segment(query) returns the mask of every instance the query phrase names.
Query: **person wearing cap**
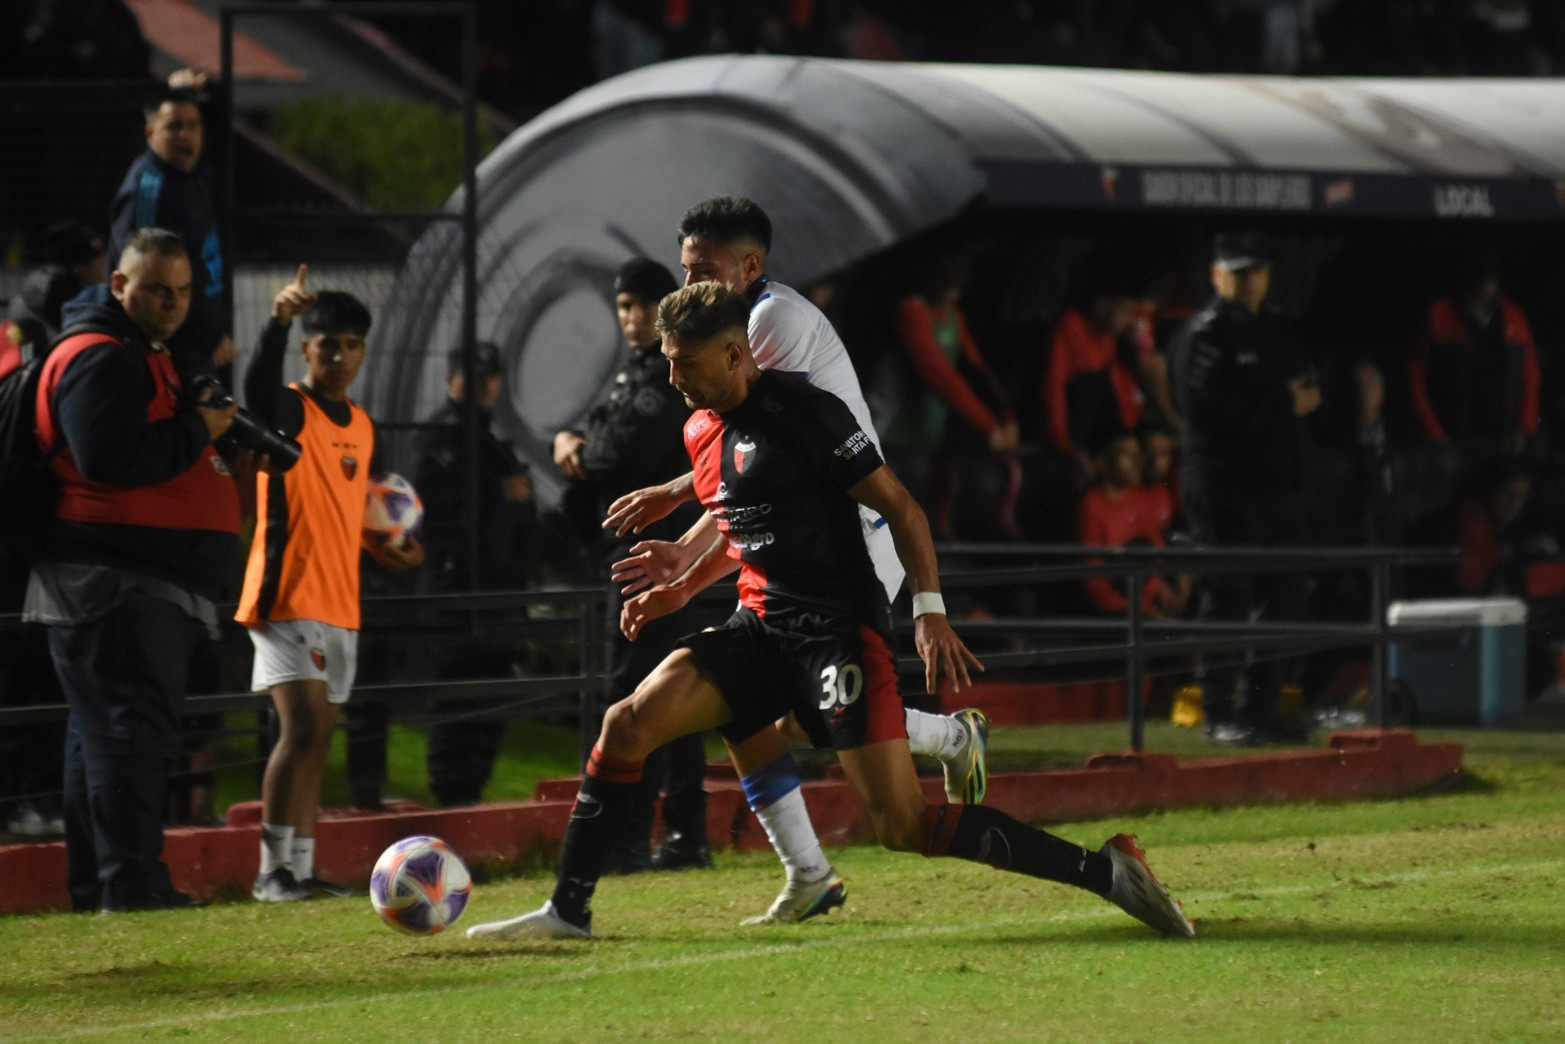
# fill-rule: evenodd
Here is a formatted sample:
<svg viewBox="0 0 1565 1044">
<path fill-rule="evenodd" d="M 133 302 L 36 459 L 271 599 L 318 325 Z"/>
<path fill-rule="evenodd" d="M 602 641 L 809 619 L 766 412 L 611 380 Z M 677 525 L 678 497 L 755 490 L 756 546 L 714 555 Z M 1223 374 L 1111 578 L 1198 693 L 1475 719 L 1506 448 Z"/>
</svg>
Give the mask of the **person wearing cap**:
<svg viewBox="0 0 1565 1044">
<path fill-rule="evenodd" d="M 21 347 L 32 356 L 42 352 L 58 337 L 62 327 L 61 316 L 65 304 L 87 287 L 105 282 L 105 252 L 104 238 L 87 227 L 72 220 L 53 225 L 45 231 L 42 244 L 46 264 L 30 273 L 8 306 L 7 316 L 16 326 Z"/>
<path fill-rule="evenodd" d="M 504 389 L 504 368 L 500 346 L 488 341 L 477 341 L 472 354 L 477 441 L 470 442 L 467 427 L 467 366 L 464 346 L 453 347 L 446 356 L 447 402 L 428 420 L 418 440 L 413 482 L 424 504 L 423 536 L 430 559 L 423 586 L 427 591 L 512 590 L 529 586 L 538 536 L 531 476 L 510 445 L 494 433 L 491 420 Z M 442 808 L 478 804 L 493 771 L 505 725 L 483 701 L 440 701 L 429 734 L 426 756 L 431 792 Z M 439 665 L 439 677 L 450 680 L 510 674 L 509 656 L 502 651 L 488 655 L 465 649 Z M 476 454 L 478 562 L 471 560 L 467 482 L 469 454 Z M 356 796 L 357 804 L 376 804 Z"/>
<path fill-rule="evenodd" d="M 613 501 L 627 492 L 677 478 L 689 469 L 682 431 L 691 411 L 669 381 L 669 371 L 654 324 L 660 300 L 679 286 L 670 270 L 650 258 L 634 257 L 621 266 L 614 281 L 614 306 L 629 356 L 606 390 L 574 426 L 555 435 L 554 462 L 570 482 L 564 497 L 568 514 L 580 520 L 577 529 L 601 551 L 606 567 L 625 557 L 637 537 L 613 538 L 598 526 Z M 680 738 L 654 753 L 628 822 L 611 853 L 611 868 L 618 872 L 710 866 L 706 829 L 705 748 L 700 734 Z M 720 623 L 727 613 L 721 608 L 697 603 L 654 623 L 633 644 L 621 634 L 618 621 L 625 597 L 612 583 L 607 619 L 610 704 L 628 696 L 684 635 Z M 696 519 L 700 508 L 692 503 L 656 525 L 658 538 L 674 539 Z M 660 788 L 663 793 L 664 842 L 655 855 L 649 846 L 654 807 Z"/>
<path fill-rule="evenodd" d="M 1170 350 L 1175 402 L 1185 423 L 1181 480 L 1183 507 L 1196 543 L 1221 548 L 1252 546 L 1298 547 L 1306 543 L 1304 486 L 1311 449 L 1305 418 L 1321 405 L 1318 381 L 1295 327 L 1265 305 L 1272 272 L 1272 247 L 1261 235 L 1247 231 L 1218 237 L 1211 273 L 1216 296 L 1181 328 Z M 1245 680 L 1235 667 L 1206 672 L 1203 702 L 1209 738 L 1219 742 L 1291 742 L 1305 738 L 1299 726 L 1278 717 L 1279 695 L 1292 661 L 1270 657 L 1255 662 Z M 1282 621 L 1302 618 L 1308 591 L 1308 578 L 1296 573 L 1207 577 L 1199 603 L 1202 619 Z"/>
</svg>

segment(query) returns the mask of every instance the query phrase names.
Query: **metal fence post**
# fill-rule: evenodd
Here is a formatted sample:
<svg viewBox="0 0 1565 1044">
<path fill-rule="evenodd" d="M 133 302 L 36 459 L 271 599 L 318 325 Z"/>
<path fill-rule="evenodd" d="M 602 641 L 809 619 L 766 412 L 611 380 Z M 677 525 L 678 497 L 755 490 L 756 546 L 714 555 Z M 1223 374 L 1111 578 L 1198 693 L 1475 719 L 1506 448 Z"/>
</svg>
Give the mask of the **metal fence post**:
<svg viewBox="0 0 1565 1044">
<path fill-rule="evenodd" d="M 1133 565 L 1129 573 L 1126 592 L 1128 608 L 1128 641 L 1130 649 L 1126 670 L 1126 702 L 1129 727 L 1129 748 L 1139 753 L 1144 747 L 1144 710 L 1141 697 L 1145 672 L 1145 664 L 1143 650 L 1144 620 L 1141 599 L 1147 573 L 1141 565 Z"/>
<path fill-rule="evenodd" d="M 1388 728 L 1389 674 L 1389 653 L 1388 646 L 1389 634 L 1388 611 L 1389 561 L 1381 558 L 1371 565 L 1371 610 L 1373 617 L 1371 623 L 1375 632 L 1375 643 L 1372 650 L 1371 703 L 1376 709 L 1376 726 L 1381 729 Z"/>
</svg>

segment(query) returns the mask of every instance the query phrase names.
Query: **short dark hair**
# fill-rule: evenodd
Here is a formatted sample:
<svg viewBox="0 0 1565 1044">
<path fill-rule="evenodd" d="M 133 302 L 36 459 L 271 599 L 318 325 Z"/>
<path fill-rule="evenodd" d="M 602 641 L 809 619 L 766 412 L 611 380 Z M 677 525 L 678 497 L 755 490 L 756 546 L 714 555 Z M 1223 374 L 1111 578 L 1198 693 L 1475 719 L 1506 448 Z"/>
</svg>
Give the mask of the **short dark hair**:
<svg viewBox="0 0 1565 1044">
<path fill-rule="evenodd" d="M 616 294 L 627 294 L 655 304 L 679 285 L 672 273 L 665 267 L 657 262 L 645 257 L 635 257 L 624 263 L 616 274 L 614 289 Z"/>
<path fill-rule="evenodd" d="M 315 302 L 302 314 L 301 327 L 304 336 L 313 336 L 317 334 L 350 332 L 363 336 L 367 335 L 371 325 L 370 311 L 355 296 L 342 291 L 326 290 L 318 293 Z"/>
<path fill-rule="evenodd" d="M 123 272 L 125 265 L 125 258 L 132 253 L 138 258 L 151 254 L 174 257 L 185 257 L 189 255 L 186 246 L 177 234 L 168 230 L 151 226 L 145 226 L 132 232 L 121 251 L 120 257 L 116 259 L 116 267 Z"/>
<path fill-rule="evenodd" d="M 717 282 L 707 281 L 680 288 L 664 297 L 659 304 L 656 330 L 661 337 L 696 343 L 706 342 L 733 328 L 746 330 L 750 306 L 744 296 Z"/>
<path fill-rule="evenodd" d="M 707 200 L 692 207 L 681 218 L 678 231 L 678 241 L 682 244 L 687 237 L 694 235 L 706 236 L 722 244 L 728 244 L 743 240 L 755 241 L 766 251 L 771 249 L 772 233 L 771 221 L 763 209 L 751 200 L 742 197 L 726 196 Z"/>
<path fill-rule="evenodd" d="M 164 104 L 190 104 L 200 108 L 202 97 L 199 92 L 191 88 L 165 88 L 152 94 L 143 105 L 143 112 L 146 123 L 151 124 L 158 114 Z"/>
</svg>

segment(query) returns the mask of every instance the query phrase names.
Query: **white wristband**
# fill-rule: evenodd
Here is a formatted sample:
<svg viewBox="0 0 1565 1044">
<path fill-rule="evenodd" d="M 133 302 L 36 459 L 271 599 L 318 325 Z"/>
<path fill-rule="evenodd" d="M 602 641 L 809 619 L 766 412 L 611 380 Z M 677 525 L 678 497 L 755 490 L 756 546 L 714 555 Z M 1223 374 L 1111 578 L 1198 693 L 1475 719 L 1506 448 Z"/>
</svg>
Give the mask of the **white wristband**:
<svg viewBox="0 0 1565 1044">
<path fill-rule="evenodd" d="M 914 618 L 930 613 L 945 615 L 946 611 L 942 595 L 937 592 L 920 592 L 912 595 L 912 610 Z"/>
</svg>

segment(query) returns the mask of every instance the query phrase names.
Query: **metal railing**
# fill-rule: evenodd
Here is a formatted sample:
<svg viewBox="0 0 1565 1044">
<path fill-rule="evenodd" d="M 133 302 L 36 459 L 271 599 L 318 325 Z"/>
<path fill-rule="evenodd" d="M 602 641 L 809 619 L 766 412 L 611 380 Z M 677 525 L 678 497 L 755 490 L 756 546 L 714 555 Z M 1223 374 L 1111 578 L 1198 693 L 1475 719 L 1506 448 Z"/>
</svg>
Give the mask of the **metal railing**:
<svg viewBox="0 0 1565 1044">
<path fill-rule="evenodd" d="M 995 568 L 950 569 L 941 576 L 946 591 L 1031 587 L 1113 576 L 1123 582 L 1128 609 L 1122 618 L 1019 617 L 960 622 L 963 635 L 1062 636 L 1099 639 L 983 654 L 989 668 L 1016 671 L 1075 664 L 1123 664 L 1130 750 L 1142 750 L 1144 743 L 1143 683 L 1154 665 L 1185 665 L 1198 656 L 1234 652 L 1291 654 L 1362 645 L 1372 650 L 1371 698 L 1380 728 L 1387 724 L 1387 647 L 1393 638 L 1387 619 L 1393 569 L 1452 564 L 1459 556 L 1455 549 L 1373 548 L 1327 549 L 1093 548 L 1076 545 L 948 544 L 940 546 L 941 558 L 981 559 L 1005 563 Z M 450 642 L 457 632 L 431 629 L 419 621 L 455 613 L 468 614 L 467 636 L 477 634 L 479 613 L 547 607 L 563 614 L 552 618 L 506 619 L 504 639 L 510 642 L 556 639 L 574 642 L 579 650 L 577 671 L 530 677 L 378 683 L 355 686 L 354 701 L 407 706 L 437 700 L 496 698 L 521 706 L 560 706 L 555 697 L 574 696 L 584 751 L 596 737 L 588 734 L 607 693 L 604 635 L 605 587 L 376 597 L 364 599 L 365 631 L 377 634 L 394 627 L 399 642 Z M 1149 577 L 1173 572 L 1205 575 L 1360 569 L 1368 570 L 1370 618 L 1363 623 L 1152 620 L 1144 614 L 1139 593 Z M 265 696 L 247 692 L 192 695 L 186 703 L 189 715 L 253 711 L 267 706 Z M 67 712 L 63 703 L 0 708 L 0 727 L 59 719 Z M 1421 640 L 1449 632 L 1451 626 L 1396 627 L 1396 640 Z M 898 660 L 902 673 L 922 672 L 922 663 L 913 655 Z M 20 626 L 17 614 L 0 616 L 0 630 Z"/>
</svg>

